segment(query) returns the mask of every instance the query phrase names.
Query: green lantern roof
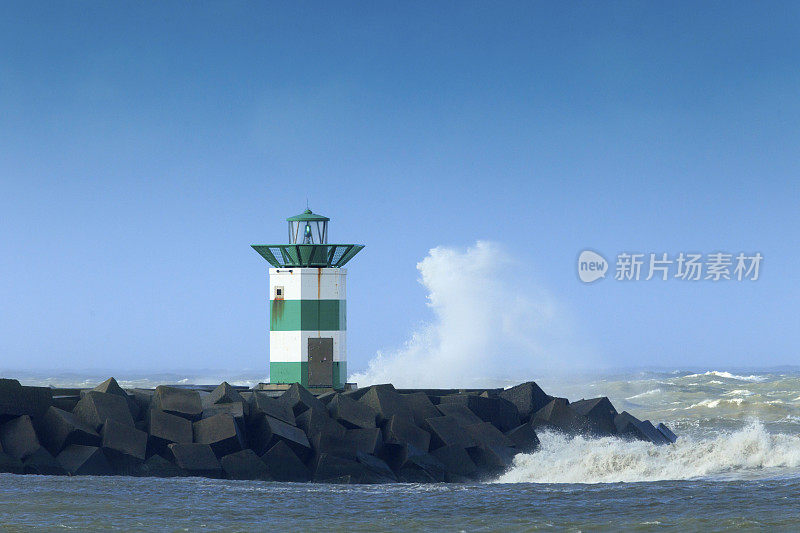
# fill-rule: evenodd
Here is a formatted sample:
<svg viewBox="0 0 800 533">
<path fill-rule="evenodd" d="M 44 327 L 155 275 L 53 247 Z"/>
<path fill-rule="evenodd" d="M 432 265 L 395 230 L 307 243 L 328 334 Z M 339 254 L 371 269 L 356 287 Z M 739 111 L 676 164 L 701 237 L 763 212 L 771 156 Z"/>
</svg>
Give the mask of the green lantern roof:
<svg viewBox="0 0 800 533">
<path fill-rule="evenodd" d="M 290 222 L 299 221 L 303 222 L 306 221 L 322 221 L 326 222 L 330 220 L 329 218 L 324 216 L 313 213 L 310 209 L 306 209 L 304 212 L 298 215 L 287 218 L 286 220 Z"/>
<path fill-rule="evenodd" d="M 252 245 L 252 248 L 256 251 L 275 268 L 299 267 L 341 268 L 365 247 L 364 245 L 350 244 L 328 244 L 316 245 L 275 244 L 271 245 Z"/>
<path fill-rule="evenodd" d="M 277 244 L 251 245 L 255 250 L 275 268 L 296 267 L 341 268 L 365 247 L 361 244 L 328 244 L 327 239 L 327 225 L 329 218 L 313 213 L 308 207 L 302 214 L 287 218 L 289 225 L 289 244 Z"/>
</svg>

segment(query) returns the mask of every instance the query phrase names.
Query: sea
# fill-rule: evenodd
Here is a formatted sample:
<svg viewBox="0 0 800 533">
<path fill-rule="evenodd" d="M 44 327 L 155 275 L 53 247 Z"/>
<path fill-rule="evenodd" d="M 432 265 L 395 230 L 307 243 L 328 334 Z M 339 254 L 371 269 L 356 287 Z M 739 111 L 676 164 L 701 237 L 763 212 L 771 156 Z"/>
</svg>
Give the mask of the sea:
<svg viewBox="0 0 800 533">
<path fill-rule="evenodd" d="M 568 379 L 532 377 L 549 393 L 573 400 L 607 395 L 619 411 L 626 410 L 640 418 L 665 423 L 680 437 L 673 446 L 657 446 L 611 438 L 594 439 L 572 438 L 553 432 L 541 432 L 541 449 L 532 454 L 518 454 L 512 467 L 496 479 L 467 484 L 400 484 L 359 486 L 232 481 L 191 478 L 61 477 L 0 475 L 0 527 L 7 530 L 240 531 L 268 530 L 323 531 L 704 531 L 745 530 L 800 531 L 800 370 L 735 371 L 731 369 L 682 371 L 638 370 L 589 374 Z M 109 376 L 44 375 L 17 376 L 26 384 L 93 386 Z M 120 378 L 122 386 L 151 386 L 159 383 L 211 381 L 211 376 L 160 376 Z M 241 385 L 259 381 L 258 377 L 238 376 Z"/>
</svg>

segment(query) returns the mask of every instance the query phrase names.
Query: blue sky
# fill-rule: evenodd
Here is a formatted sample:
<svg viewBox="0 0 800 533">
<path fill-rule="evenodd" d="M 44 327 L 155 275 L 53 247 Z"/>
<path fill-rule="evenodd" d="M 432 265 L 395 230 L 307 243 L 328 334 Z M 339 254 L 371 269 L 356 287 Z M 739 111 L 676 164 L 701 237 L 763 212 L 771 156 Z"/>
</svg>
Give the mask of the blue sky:
<svg viewBox="0 0 800 533">
<path fill-rule="evenodd" d="M 599 366 L 734 367 L 797 364 L 800 339 L 798 272 L 800 137 L 800 10 L 796 3 L 678 2 L 668 4 L 527 2 L 48 3 L 18 2 L 5 5 L 0 23 L 0 368 L 159 370 L 190 368 L 267 369 L 266 264 L 248 245 L 285 241 L 285 218 L 309 206 L 331 218 L 331 240 L 368 245 L 348 267 L 348 352 L 351 371 L 362 369 L 377 352 L 398 349 L 421 325 L 435 320 L 416 266 L 437 245 L 464 251 L 480 240 L 497 243 L 514 261 L 498 266 L 497 277 L 538 286 L 556 303 L 568 333 Z M 585 247 L 612 258 L 619 252 L 762 252 L 764 260 L 758 282 L 578 282 L 575 261 Z"/>
</svg>

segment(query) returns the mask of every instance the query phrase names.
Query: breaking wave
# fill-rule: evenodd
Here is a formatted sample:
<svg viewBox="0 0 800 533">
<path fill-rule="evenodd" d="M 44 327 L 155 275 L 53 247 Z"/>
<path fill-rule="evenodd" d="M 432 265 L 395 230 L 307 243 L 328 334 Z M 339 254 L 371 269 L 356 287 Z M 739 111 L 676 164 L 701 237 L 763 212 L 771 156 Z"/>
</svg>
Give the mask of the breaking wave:
<svg viewBox="0 0 800 533">
<path fill-rule="evenodd" d="M 699 407 L 705 407 L 713 409 L 717 407 L 721 404 L 726 405 L 730 405 L 741 406 L 744 401 L 744 398 L 732 398 L 728 399 L 713 399 L 715 400 L 707 399 L 702 401 L 691 405 L 685 408 L 687 410 Z M 768 404 L 771 402 L 766 402 L 764 403 Z"/>
<path fill-rule="evenodd" d="M 631 400 L 659 394 L 662 392 L 661 389 L 655 388 L 657 389 L 652 389 L 626 398 L 626 400 Z"/>
<path fill-rule="evenodd" d="M 541 447 L 535 454 L 518 454 L 512 468 L 498 479 L 496 483 L 606 483 L 696 479 L 701 478 L 732 479 L 746 479 L 782 476 L 800 476 L 800 436 L 769 433 L 761 423 L 755 422 L 742 429 L 705 439 L 695 439 L 683 436 L 673 445 L 657 447 L 645 442 L 630 442 L 616 438 L 588 439 L 581 437 L 572 438 L 556 432 L 540 433 Z"/>
<path fill-rule="evenodd" d="M 692 378 L 712 376 L 725 379 L 755 382 L 761 382 L 767 379 L 765 376 L 752 375 L 746 376 L 733 374 L 725 371 L 710 371 L 703 373 L 691 374 L 684 377 Z"/>
</svg>

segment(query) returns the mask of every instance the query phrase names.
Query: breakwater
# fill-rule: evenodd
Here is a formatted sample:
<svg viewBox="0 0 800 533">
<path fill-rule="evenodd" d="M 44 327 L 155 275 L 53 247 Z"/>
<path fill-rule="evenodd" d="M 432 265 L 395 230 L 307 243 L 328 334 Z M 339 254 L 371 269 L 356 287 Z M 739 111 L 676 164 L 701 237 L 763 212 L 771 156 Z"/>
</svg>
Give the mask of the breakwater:
<svg viewBox="0 0 800 533">
<path fill-rule="evenodd" d="M 398 390 L 388 384 L 347 391 L 316 394 L 296 384 L 285 390 L 248 390 L 223 383 L 213 388 L 161 386 L 151 389 L 122 389 L 113 377 L 91 390 L 70 390 L 23 386 L 13 379 L 0 379 L 0 468 L 2 472 L 60 475 L 198 476 L 235 479 L 341 483 L 462 482 L 494 478 L 503 473 L 517 453 L 536 453 L 539 443 L 536 431 L 545 428 L 587 437 L 617 436 L 662 445 L 675 441 L 675 435 L 661 423 L 657 427 L 626 412 L 618 413 L 607 397 L 573 401 L 548 395 L 532 381 L 504 390 Z"/>
</svg>

